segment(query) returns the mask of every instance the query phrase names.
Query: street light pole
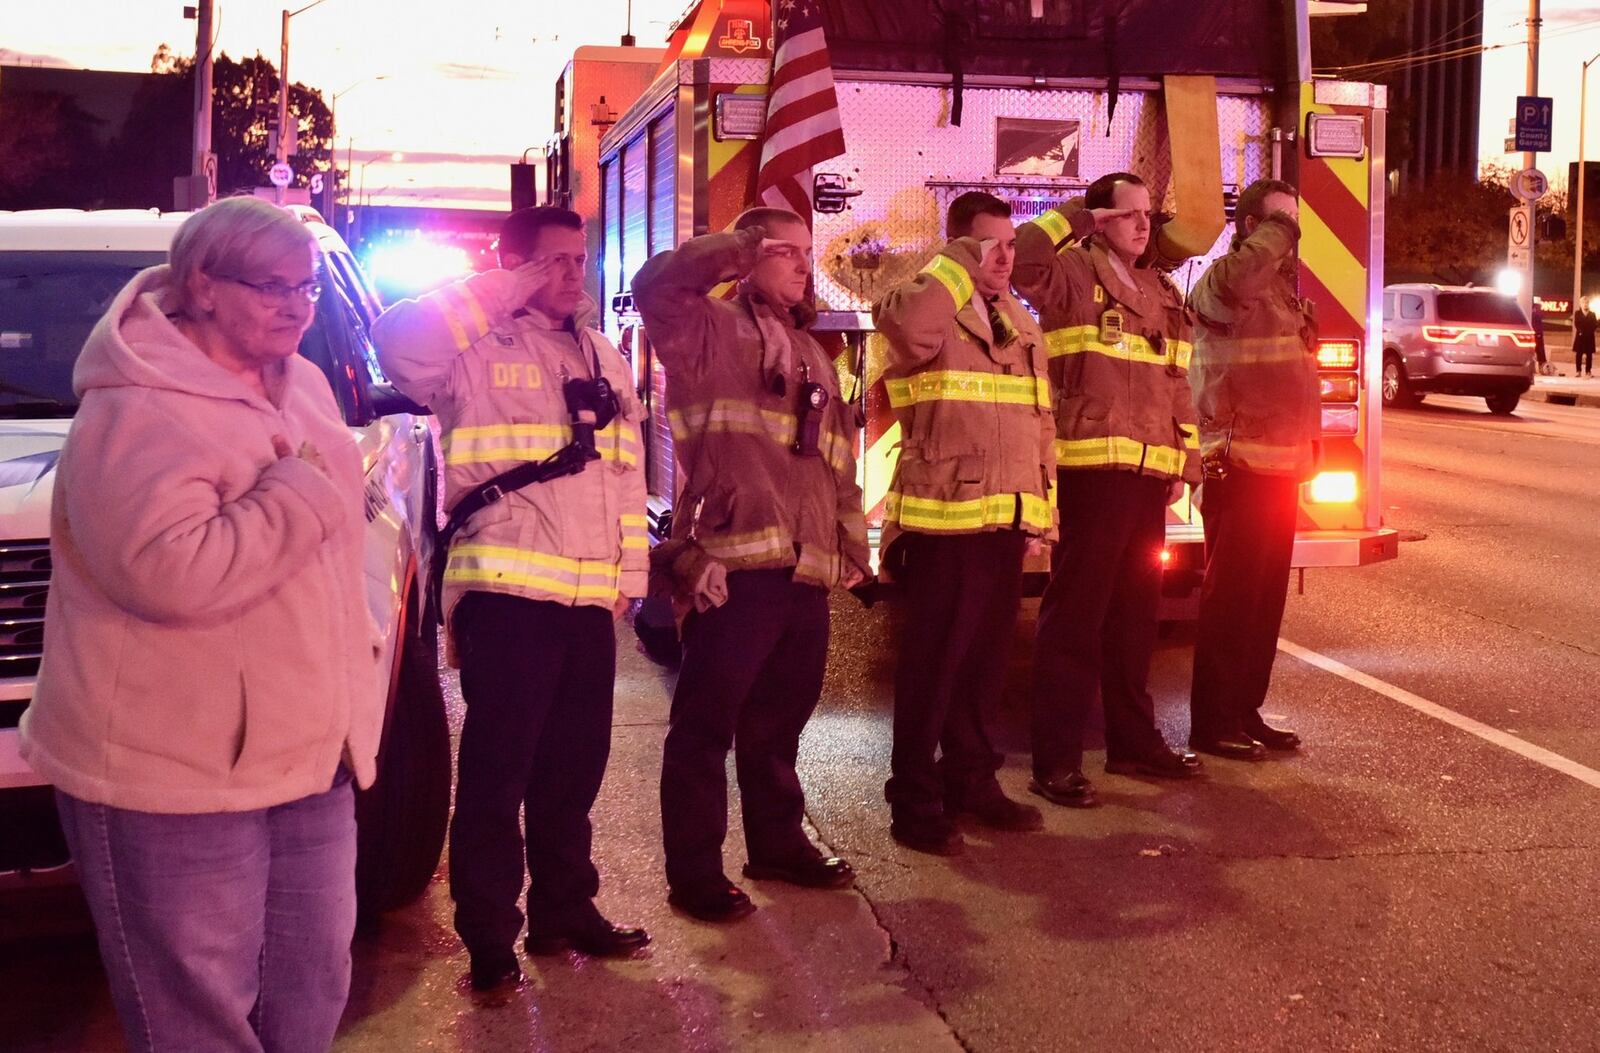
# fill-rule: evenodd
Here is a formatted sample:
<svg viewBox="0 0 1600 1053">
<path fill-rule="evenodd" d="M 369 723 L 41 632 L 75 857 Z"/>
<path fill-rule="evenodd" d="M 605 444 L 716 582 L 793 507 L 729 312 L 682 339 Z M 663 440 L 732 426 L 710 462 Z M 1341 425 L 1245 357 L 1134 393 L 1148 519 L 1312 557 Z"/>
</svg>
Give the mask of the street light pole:
<svg viewBox="0 0 1600 1053">
<path fill-rule="evenodd" d="M 365 173 L 367 166 L 376 161 L 382 160 L 397 164 L 404 156 L 398 152 L 392 152 L 387 157 L 375 156 L 364 161 L 360 168 L 360 185 L 356 197 L 361 203 L 361 207 L 365 208 L 370 202 L 365 190 Z"/>
<path fill-rule="evenodd" d="M 1580 96 L 1580 121 L 1579 126 L 1576 219 L 1572 307 L 1574 314 L 1579 310 L 1583 297 L 1582 268 L 1583 270 L 1586 168 L 1585 155 L 1586 106 L 1587 73 L 1590 66 L 1600 58 L 1600 52 L 1582 64 Z"/>
<path fill-rule="evenodd" d="M 275 160 L 277 164 L 286 164 L 289 154 L 289 127 L 288 122 L 289 100 L 289 39 L 290 20 L 295 16 L 319 5 L 326 0 L 313 0 L 313 2 L 293 11 L 284 8 L 281 17 L 281 27 L 278 106 L 278 127 Z M 277 186 L 275 199 L 280 206 L 285 202 L 286 188 Z"/>
<path fill-rule="evenodd" d="M 335 179 L 337 180 L 336 146 L 337 138 L 337 125 L 336 108 L 338 99 L 365 83 L 374 80 L 388 79 L 388 75 L 384 74 L 359 80 L 349 85 L 332 95 L 330 101 L 330 122 L 332 126 L 332 136 L 333 148 L 330 154 Z M 346 174 L 351 176 L 351 154 L 353 150 L 353 138 L 347 144 L 347 155 Z M 340 184 L 335 182 L 334 204 L 338 203 Z M 346 207 L 349 201 L 349 189 L 347 185 L 343 187 Z"/>
</svg>

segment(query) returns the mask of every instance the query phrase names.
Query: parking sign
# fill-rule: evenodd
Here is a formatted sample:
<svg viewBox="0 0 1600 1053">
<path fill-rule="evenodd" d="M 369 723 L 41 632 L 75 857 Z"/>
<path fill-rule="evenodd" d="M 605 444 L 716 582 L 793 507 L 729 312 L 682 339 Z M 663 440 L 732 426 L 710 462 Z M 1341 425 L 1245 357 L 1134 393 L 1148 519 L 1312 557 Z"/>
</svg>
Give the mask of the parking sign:
<svg viewBox="0 0 1600 1053">
<path fill-rule="evenodd" d="M 1552 113 L 1553 106 L 1551 97 L 1529 96 L 1518 96 L 1515 120 L 1515 148 L 1517 152 L 1548 152 L 1551 148 Z"/>
</svg>

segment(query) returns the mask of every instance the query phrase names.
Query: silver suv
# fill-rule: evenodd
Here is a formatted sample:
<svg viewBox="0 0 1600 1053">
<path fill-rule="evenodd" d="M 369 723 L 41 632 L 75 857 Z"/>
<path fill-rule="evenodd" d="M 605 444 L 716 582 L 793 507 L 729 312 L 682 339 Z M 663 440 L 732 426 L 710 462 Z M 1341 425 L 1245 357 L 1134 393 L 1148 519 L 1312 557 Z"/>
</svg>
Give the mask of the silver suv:
<svg viewBox="0 0 1600 1053">
<path fill-rule="evenodd" d="M 1383 356 L 1381 390 L 1384 406 L 1414 406 L 1427 393 L 1482 396 L 1493 414 L 1511 414 L 1522 396 L 1532 385 L 1535 374 L 1535 334 L 1517 301 L 1491 289 L 1427 284 L 1398 284 L 1386 286 L 1383 303 Z"/>
<path fill-rule="evenodd" d="M 0 889 L 66 862 L 50 787 L 19 757 L 17 724 L 31 698 L 41 651 L 45 600 L 50 584 L 49 511 L 55 467 L 77 403 L 70 384 L 73 365 L 86 337 L 115 294 L 144 267 L 165 262 L 168 245 L 186 213 L 60 210 L 0 213 L 0 831 Z M 436 660 L 434 619 L 420 601 L 435 530 L 435 448 L 424 408 L 411 404 L 387 385 L 367 334 L 381 307 L 345 242 L 311 209 L 293 208 L 321 247 L 326 289 L 299 352 L 323 370 L 367 464 L 365 585 L 369 607 L 382 631 L 391 675 L 374 689 L 387 691 L 377 782 L 357 796 L 359 906 L 368 916 L 403 904 L 423 892 L 440 858 L 448 815 L 451 761 L 447 719 Z"/>
</svg>

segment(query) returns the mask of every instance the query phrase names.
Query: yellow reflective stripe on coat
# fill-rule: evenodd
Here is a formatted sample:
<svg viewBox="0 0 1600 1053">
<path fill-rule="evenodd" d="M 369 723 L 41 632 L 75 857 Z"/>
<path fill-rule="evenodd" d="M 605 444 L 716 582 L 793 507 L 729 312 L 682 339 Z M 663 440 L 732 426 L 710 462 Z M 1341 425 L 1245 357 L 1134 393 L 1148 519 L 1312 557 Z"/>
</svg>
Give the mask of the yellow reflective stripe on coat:
<svg viewBox="0 0 1600 1053">
<path fill-rule="evenodd" d="M 835 551 L 827 551 L 815 545 L 803 545 L 800 549 L 792 577 L 797 582 L 817 584 L 825 588 L 831 587 L 841 576 L 841 556 Z"/>
<path fill-rule="evenodd" d="M 891 406 L 897 409 L 921 403 L 940 401 L 962 401 L 1025 405 L 1047 408 L 1051 406 L 1048 378 L 1012 376 L 975 371 L 949 370 L 931 370 L 904 378 L 887 380 L 886 387 Z"/>
<path fill-rule="evenodd" d="M 635 550 L 643 551 L 649 549 L 647 517 L 642 514 L 622 514 L 620 518 L 622 548 L 626 551 Z"/>
<path fill-rule="evenodd" d="M 537 590 L 571 602 L 587 600 L 615 601 L 619 591 L 620 569 L 616 563 L 608 560 L 581 560 L 515 547 L 465 542 L 451 546 L 444 576 L 446 583 L 471 584 L 501 584 Z"/>
<path fill-rule="evenodd" d="M 1045 334 L 1048 353 L 1051 358 L 1072 354 L 1095 353 L 1123 360 L 1161 366 L 1172 364 L 1181 369 L 1188 369 L 1194 348 L 1188 341 L 1169 339 L 1165 341 L 1165 350 L 1158 352 L 1146 337 L 1126 333 L 1121 342 L 1115 345 L 1104 344 L 1099 339 L 1099 326 L 1083 325 L 1054 329 Z"/>
<path fill-rule="evenodd" d="M 885 517 L 906 529 L 930 533 L 980 530 L 989 527 L 1008 527 L 1019 523 L 1017 501 L 1019 494 L 995 494 L 962 501 L 950 501 L 905 495 L 891 491 L 885 497 Z M 1022 502 L 1020 525 L 1047 532 L 1053 522 L 1052 509 L 1046 498 L 1031 494 L 1020 494 Z"/>
<path fill-rule="evenodd" d="M 1301 458 L 1303 450 L 1309 456 L 1310 443 L 1281 444 L 1235 439 L 1230 442 L 1217 444 L 1226 446 L 1226 455 L 1235 459 L 1244 467 L 1266 468 L 1270 467 L 1289 468 L 1295 467 Z"/>
<path fill-rule="evenodd" d="M 465 351 L 471 347 L 474 342 L 457 316 L 451 292 L 443 291 L 441 295 L 441 304 L 439 313 L 448 328 L 455 343 L 457 351 Z"/>
<path fill-rule="evenodd" d="M 1107 467 L 1141 469 L 1148 472 L 1180 476 L 1184 458 L 1183 452 L 1173 447 L 1146 444 L 1122 435 L 1102 438 L 1074 439 L 1057 439 L 1055 445 L 1057 464 L 1061 467 Z"/>
<path fill-rule="evenodd" d="M 761 530 L 738 534 L 708 534 L 697 537 L 696 542 L 708 555 L 720 560 L 735 562 L 754 562 L 775 559 L 786 560 L 793 555 L 792 543 L 778 527 L 769 527 Z"/>
<path fill-rule="evenodd" d="M 965 268 L 950 258 L 941 254 L 934 257 L 923 269 L 921 273 L 929 275 L 945 287 L 950 294 L 958 310 L 964 306 L 972 298 L 975 288 L 973 281 Z"/>
<path fill-rule="evenodd" d="M 1216 369 L 1253 365 L 1300 364 L 1312 356 L 1302 339 L 1297 335 L 1253 338 L 1235 338 L 1206 335 L 1197 342 L 1197 357 L 1203 366 Z"/>
<path fill-rule="evenodd" d="M 793 414 L 762 408 L 745 400 L 719 399 L 710 404 L 670 410 L 667 417 L 676 437 L 703 432 L 737 433 L 766 436 L 778 445 L 788 449 L 795 441 L 797 424 Z M 820 435 L 819 450 L 836 472 L 845 472 L 851 464 L 849 442 L 830 429 Z"/>
<path fill-rule="evenodd" d="M 1053 244 L 1059 246 L 1071 237 L 1071 224 L 1059 210 L 1052 209 L 1045 212 L 1033 221 L 1051 240 Z"/>
<path fill-rule="evenodd" d="M 465 351 L 490 330 L 487 317 L 476 298 L 463 282 L 440 289 L 441 314 L 459 350 Z M 461 315 L 465 315 L 471 328 L 464 324 Z"/>
<path fill-rule="evenodd" d="M 1200 449 L 1200 441 L 1198 435 L 1198 429 L 1193 425 L 1179 425 L 1179 430 L 1183 438 L 1183 442 L 1185 449 L 1192 450 L 1196 450 Z"/>
<path fill-rule="evenodd" d="M 539 461 L 551 456 L 571 441 L 570 425 L 564 424 L 510 424 L 458 427 L 445 434 L 443 445 L 447 465 L 512 461 Z M 635 431 L 621 417 L 596 432 L 596 448 L 603 461 L 635 466 L 639 463 L 639 446 Z"/>
<path fill-rule="evenodd" d="M 492 327 L 480 301 L 468 283 L 463 282 L 447 287 L 452 289 L 469 316 L 473 329 L 478 337 L 487 334 Z"/>
</svg>

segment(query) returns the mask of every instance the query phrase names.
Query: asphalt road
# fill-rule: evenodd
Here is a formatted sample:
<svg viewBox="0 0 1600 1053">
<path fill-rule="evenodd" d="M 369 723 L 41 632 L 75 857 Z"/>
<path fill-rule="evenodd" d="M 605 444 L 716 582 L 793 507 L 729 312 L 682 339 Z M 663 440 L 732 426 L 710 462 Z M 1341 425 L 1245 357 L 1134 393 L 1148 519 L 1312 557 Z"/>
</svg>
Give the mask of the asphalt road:
<svg viewBox="0 0 1600 1053">
<path fill-rule="evenodd" d="M 485 1001 L 465 993 L 443 885 L 357 941 L 355 985 L 340 1050 L 693 1049 L 981 1050 L 1600 1049 L 1600 558 L 1600 411 L 1531 403 L 1509 419 L 1489 417 L 1478 400 L 1431 398 L 1418 410 L 1386 413 L 1384 501 L 1388 523 L 1404 532 L 1399 561 L 1363 570 L 1314 572 L 1291 600 L 1283 636 L 1298 658 L 1281 653 L 1267 712 L 1306 737 L 1301 756 L 1254 765 L 1210 760 L 1207 779 L 1180 786 L 1099 775 L 1100 753 L 1088 760 L 1106 805 L 1092 812 L 1050 809 L 1044 833 L 993 835 L 971 829 L 963 858 L 917 856 L 890 841 L 881 791 L 889 749 L 885 618 L 841 605 L 827 697 L 801 748 L 816 833 L 861 871 L 856 893 L 820 893 L 750 886 L 762 910 L 739 926 L 713 930 L 672 915 L 664 905 L 654 795 L 670 680 L 638 655 L 625 655 L 611 769 L 595 817 L 605 910 L 650 927 L 657 940 L 637 961 L 598 963 L 571 957 L 533 962 L 524 989 Z M 0 916 L 0 1049 L 120 1049 L 90 939 L 66 892 Z M 1189 647 L 1181 630 L 1159 652 L 1152 683 L 1169 740 L 1185 739 Z M 993 723 L 1011 758 L 1001 780 L 1022 795 L 1026 773 L 1023 699 L 1011 692 Z M 730 875 L 743 860 L 736 827 L 727 851 Z"/>
</svg>

